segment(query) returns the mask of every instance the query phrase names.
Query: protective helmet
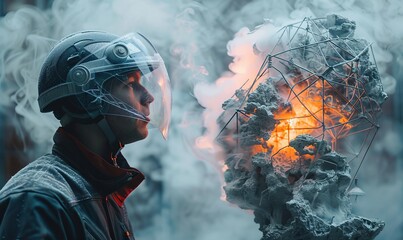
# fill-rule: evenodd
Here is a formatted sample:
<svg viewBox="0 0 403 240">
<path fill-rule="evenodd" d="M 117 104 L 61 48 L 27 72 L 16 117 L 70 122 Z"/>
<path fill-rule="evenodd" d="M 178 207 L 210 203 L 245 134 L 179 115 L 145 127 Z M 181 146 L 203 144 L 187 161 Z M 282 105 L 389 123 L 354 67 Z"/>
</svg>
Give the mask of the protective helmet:
<svg viewBox="0 0 403 240">
<path fill-rule="evenodd" d="M 121 37 L 104 32 L 88 31 L 73 34 L 61 40 L 52 50 L 43 64 L 39 78 L 39 96 L 38 100 L 41 112 L 48 112 L 53 111 L 56 117 L 62 121 L 66 119 L 74 119 L 74 121 L 91 122 L 98 122 L 106 115 L 118 115 L 137 119 L 148 122 L 153 126 L 159 128 L 163 136 L 167 137 L 170 119 L 171 103 L 171 96 L 170 81 L 163 60 L 149 40 L 139 33 L 131 33 Z M 152 96 L 152 102 L 150 106 L 150 117 L 117 98 L 105 87 L 110 80 L 123 81 L 126 75 L 132 72 L 138 72 L 142 75 L 140 81 L 142 85 Z"/>
</svg>

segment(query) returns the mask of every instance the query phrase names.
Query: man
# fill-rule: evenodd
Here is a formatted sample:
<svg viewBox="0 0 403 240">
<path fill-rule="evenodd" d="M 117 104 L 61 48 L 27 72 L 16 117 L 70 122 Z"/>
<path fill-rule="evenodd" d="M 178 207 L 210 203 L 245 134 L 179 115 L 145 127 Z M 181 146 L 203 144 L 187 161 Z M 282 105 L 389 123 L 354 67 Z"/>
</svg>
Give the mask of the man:
<svg viewBox="0 0 403 240">
<path fill-rule="evenodd" d="M 168 131 L 171 99 L 169 79 L 162 59 L 148 40 L 140 34 L 130 34 L 120 37 L 104 32 L 89 31 L 73 34 L 61 40 L 52 50 L 43 64 L 39 79 L 39 105 L 42 112 L 53 112 L 63 125 L 55 132 L 52 152 L 34 161 L 13 176 L 0 192 L 0 239 L 134 239 L 123 201 L 144 179 L 143 174 L 136 169 L 130 167 L 120 152 L 124 145 L 146 138 L 148 134 L 148 124 L 158 127 L 166 138 Z"/>
</svg>

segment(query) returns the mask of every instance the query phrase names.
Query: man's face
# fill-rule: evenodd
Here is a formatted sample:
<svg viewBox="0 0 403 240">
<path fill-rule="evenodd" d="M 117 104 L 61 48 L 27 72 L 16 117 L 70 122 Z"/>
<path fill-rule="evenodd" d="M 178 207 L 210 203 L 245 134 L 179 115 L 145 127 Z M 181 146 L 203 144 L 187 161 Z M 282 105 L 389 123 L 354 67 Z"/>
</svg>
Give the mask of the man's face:
<svg viewBox="0 0 403 240">
<path fill-rule="evenodd" d="M 121 81 L 115 81 L 111 90 L 112 95 L 122 101 L 130 105 L 140 113 L 149 117 L 150 111 L 149 105 L 154 99 L 150 93 L 140 84 L 141 73 L 138 71 L 127 74 L 127 77 Z M 147 122 L 141 120 L 128 117 L 107 115 L 106 118 L 117 137 L 123 144 L 131 143 L 146 138 L 148 134 Z"/>
</svg>

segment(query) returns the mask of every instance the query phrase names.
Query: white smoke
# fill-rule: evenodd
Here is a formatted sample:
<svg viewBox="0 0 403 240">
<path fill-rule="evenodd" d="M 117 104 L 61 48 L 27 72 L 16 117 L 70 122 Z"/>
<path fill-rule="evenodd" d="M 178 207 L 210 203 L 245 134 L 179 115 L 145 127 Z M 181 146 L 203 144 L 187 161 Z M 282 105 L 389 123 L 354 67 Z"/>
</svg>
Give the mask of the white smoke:
<svg viewBox="0 0 403 240">
<path fill-rule="evenodd" d="M 268 35 L 258 31 L 253 34 L 247 34 L 266 19 L 271 19 L 273 29 L 305 17 L 318 17 L 333 13 L 342 15 L 357 22 L 357 35 L 372 42 L 386 92 L 393 95 L 398 77 L 391 72 L 391 64 L 396 64 L 396 56 L 402 54 L 403 30 L 399 25 L 403 19 L 403 4 L 398 0 L 381 1 L 347 0 L 342 1 L 308 0 L 273 1 L 263 0 L 244 1 L 216 0 L 197 1 L 179 0 L 172 1 L 154 0 L 79 0 L 69 1 L 55 0 L 50 10 L 43 11 L 33 8 L 24 7 L 8 14 L 0 20 L 0 85 L 2 92 L 0 96 L 1 109 L 14 119 L 15 128 L 37 143 L 32 155 L 42 154 L 51 147 L 51 138 L 58 125 L 51 114 L 41 114 L 37 105 L 37 78 L 41 64 L 53 44 L 61 38 L 71 33 L 83 30 L 101 30 L 120 35 L 132 31 L 138 31 L 150 38 L 165 59 L 174 89 L 173 124 L 168 142 L 160 141 L 156 133 L 147 140 L 125 147 L 125 153 L 133 166 L 141 168 L 150 156 L 157 156 L 161 169 L 144 166 L 144 172 L 149 171 L 148 180 L 162 188 L 150 194 L 150 204 L 140 205 L 152 209 L 147 212 L 136 210 L 143 218 L 151 218 L 146 227 L 136 228 L 136 218 L 132 220 L 140 239 L 176 239 L 258 239 L 260 235 L 252 216 L 219 200 L 221 189 L 221 177 L 218 173 L 219 164 L 213 164 L 218 150 L 212 142 L 219 130 L 215 124 L 216 118 L 221 112 L 221 102 L 229 97 L 248 79 L 252 80 L 254 76 L 245 74 L 244 67 L 253 68 L 261 64 L 245 66 L 244 58 L 253 58 L 253 45 L 256 41 L 264 47 Z M 377 166 L 373 164 L 371 169 L 363 168 L 377 180 L 362 186 L 367 192 L 366 203 L 357 208 L 358 214 L 366 216 L 368 209 L 379 209 L 370 215 L 386 221 L 385 229 L 377 239 L 401 239 L 403 234 L 395 231 L 402 228 L 402 222 L 396 213 L 401 212 L 401 171 L 398 166 L 390 170 L 396 181 L 392 184 L 385 184 L 374 170 Z M 378 152 L 390 151 L 389 137 L 377 138 L 381 142 Z M 137 205 L 136 199 L 148 188 L 144 185 L 129 202 Z M 392 212 L 379 210 L 381 206 L 375 203 L 380 199 L 388 204 L 381 207 L 396 209 Z M 379 194 L 370 194 L 375 187 L 389 189 Z M 401 151 L 390 158 L 401 162 Z M 390 125 L 396 126 L 396 122 L 390 121 Z M 193 149 L 194 145 L 205 149 Z M 401 137 L 394 142 L 402 143 Z"/>
<path fill-rule="evenodd" d="M 207 109 L 204 111 L 205 123 L 208 127 L 206 132 L 199 140 L 211 149 L 215 149 L 215 156 L 220 159 L 220 148 L 214 144 L 214 139 L 220 132 L 215 121 L 223 110 L 217 102 L 221 103 L 232 96 L 234 92 L 246 79 L 252 79 L 244 74 L 243 67 L 253 69 L 253 67 L 245 65 L 244 61 L 250 62 L 254 46 L 263 48 L 270 45 L 269 38 L 275 38 L 270 30 L 264 28 L 272 28 L 301 20 L 305 17 L 323 17 L 334 12 L 357 22 L 357 30 L 355 36 L 372 42 L 375 55 L 384 86 L 385 91 L 392 97 L 397 85 L 396 79 L 403 76 L 394 75 L 391 71 L 393 64 L 397 64 L 397 57 L 401 55 L 403 32 L 397 25 L 402 20 L 403 4 L 397 1 L 384 2 L 368 1 L 298 1 L 290 8 L 283 3 L 268 10 L 264 6 L 271 5 L 262 1 L 254 1 L 247 4 L 234 14 L 241 19 L 250 12 L 251 14 L 244 26 L 250 26 L 257 16 L 272 18 L 272 21 L 257 29 L 242 28 L 228 44 L 228 55 L 233 57 L 233 62 L 228 67 L 231 71 L 224 74 L 216 82 L 208 83 L 202 83 L 196 86 L 195 93 L 201 105 Z M 388 207 L 382 203 L 388 202 L 395 206 L 401 206 L 403 199 L 401 192 L 402 173 L 402 160 L 400 156 L 402 152 L 402 138 L 393 132 L 401 132 L 401 124 L 392 121 L 388 121 L 391 127 L 386 129 L 381 128 L 380 133 L 373 147 L 366 160 L 367 165 L 359 173 L 360 185 L 368 192 L 368 196 L 358 202 L 355 208 L 356 213 L 365 216 L 379 218 L 386 221 L 386 226 L 377 239 L 401 239 L 403 235 L 401 230 L 403 225 L 403 218 L 397 216 L 395 212 L 380 210 Z M 279 12 L 289 11 L 280 17 L 271 13 L 279 8 Z M 381 165 L 390 167 L 381 172 L 378 170 Z M 264 59 L 256 59 L 251 62 L 258 62 Z M 391 182 L 385 181 L 389 178 L 393 178 Z M 246 9 L 252 10 L 245 14 Z"/>
</svg>

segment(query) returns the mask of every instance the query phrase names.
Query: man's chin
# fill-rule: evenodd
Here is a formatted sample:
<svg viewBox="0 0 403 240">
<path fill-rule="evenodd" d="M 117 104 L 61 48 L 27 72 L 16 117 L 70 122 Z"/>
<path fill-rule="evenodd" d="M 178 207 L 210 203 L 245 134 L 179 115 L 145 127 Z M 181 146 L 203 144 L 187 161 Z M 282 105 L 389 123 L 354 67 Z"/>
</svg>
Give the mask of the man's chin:
<svg viewBox="0 0 403 240">
<path fill-rule="evenodd" d="M 138 130 L 131 136 L 129 141 L 127 142 L 130 143 L 131 143 L 145 139 L 148 135 L 148 130 L 145 126 L 145 128 L 140 130 L 136 129 Z"/>
</svg>

